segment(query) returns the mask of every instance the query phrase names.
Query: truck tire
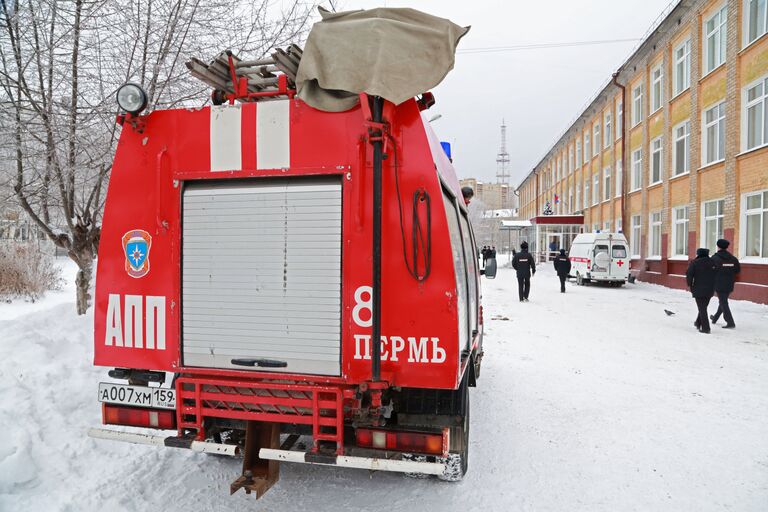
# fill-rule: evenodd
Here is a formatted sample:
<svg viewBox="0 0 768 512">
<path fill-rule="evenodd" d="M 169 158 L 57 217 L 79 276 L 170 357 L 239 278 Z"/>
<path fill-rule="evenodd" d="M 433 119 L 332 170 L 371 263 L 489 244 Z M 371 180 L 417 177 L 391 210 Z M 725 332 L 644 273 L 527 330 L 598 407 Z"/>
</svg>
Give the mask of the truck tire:
<svg viewBox="0 0 768 512">
<path fill-rule="evenodd" d="M 449 453 L 448 457 L 439 459 L 445 463 L 445 470 L 443 474 L 438 476 L 439 480 L 454 482 L 462 480 L 467 472 L 468 468 L 469 436 L 470 430 L 470 411 L 469 386 L 463 386 L 464 416 L 462 426 L 451 428 L 451 435 L 453 439 L 455 435 L 460 438 L 458 449 L 454 448 L 455 452 Z"/>
</svg>

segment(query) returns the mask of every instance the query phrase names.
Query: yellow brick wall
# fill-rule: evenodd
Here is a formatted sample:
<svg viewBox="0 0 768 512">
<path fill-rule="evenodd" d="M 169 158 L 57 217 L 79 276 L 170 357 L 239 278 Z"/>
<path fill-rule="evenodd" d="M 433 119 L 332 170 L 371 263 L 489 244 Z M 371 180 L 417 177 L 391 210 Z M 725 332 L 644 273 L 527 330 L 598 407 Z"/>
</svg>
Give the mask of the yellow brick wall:
<svg viewBox="0 0 768 512">
<path fill-rule="evenodd" d="M 662 196 L 663 189 L 661 186 L 657 186 L 648 191 L 648 206 L 649 210 L 654 211 L 661 209 L 663 206 L 663 194 Z"/>
<path fill-rule="evenodd" d="M 670 206 L 676 206 L 688 203 L 690 195 L 690 180 L 688 176 L 684 176 L 676 179 L 670 182 Z"/>
<path fill-rule="evenodd" d="M 709 167 L 704 171 L 699 173 L 699 179 L 698 183 L 699 189 L 700 202 L 723 197 L 725 194 L 725 183 L 724 174 L 725 164 L 721 163 Z"/>
</svg>

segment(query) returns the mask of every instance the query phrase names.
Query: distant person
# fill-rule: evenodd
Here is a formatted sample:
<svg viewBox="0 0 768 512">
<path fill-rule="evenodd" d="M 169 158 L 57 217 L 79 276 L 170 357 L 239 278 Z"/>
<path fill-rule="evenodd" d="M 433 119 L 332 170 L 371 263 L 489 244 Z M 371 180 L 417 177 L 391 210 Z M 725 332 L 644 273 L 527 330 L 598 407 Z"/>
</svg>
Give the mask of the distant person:
<svg viewBox="0 0 768 512">
<path fill-rule="evenodd" d="M 710 326 L 707 312 L 707 308 L 714 293 L 715 287 L 715 278 L 716 274 L 714 261 L 709 256 L 709 249 L 703 248 L 699 248 L 696 252 L 696 258 L 690 262 L 686 274 L 687 284 L 696 302 L 698 313 L 694 326 L 702 333 L 710 334 Z"/>
<path fill-rule="evenodd" d="M 461 190 L 463 198 L 465 205 L 469 206 L 472 199 L 473 199 L 474 193 L 472 187 L 466 186 L 461 188 Z"/>
<path fill-rule="evenodd" d="M 513 268 L 516 270 L 518 283 L 519 298 L 520 302 L 527 302 L 530 290 L 530 277 L 535 274 L 536 270 L 533 256 L 528 251 L 528 246 L 527 242 L 523 241 L 520 246 L 522 250 L 514 256 L 512 263 Z"/>
<path fill-rule="evenodd" d="M 489 248 L 487 246 L 483 246 L 481 253 L 482 257 L 482 261 L 483 267 L 485 267 L 487 259 L 488 259 L 488 252 Z"/>
<path fill-rule="evenodd" d="M 711 258 L 714 263 L 716 272 L 715 283 L 715 290 L 717 293 L 719 303 L 716 313 L 710 317 L 713 324 L 717 322 L 722 314 L 727 324 L 722 327 L 730 329 L 735 328 L 735 324 L 728 302 L 729 295 L 733 292 L 736 275 L 740 272 L 740 264 L 738 259 L 727 250 L 730 244 L 729 240 L 721 239 L 717 241 L 718 250 Z"/>
<path fill-rule="evenodd" d="M 489 251 L 489 257 L 492 258 L 496 259 L 496 250 L 495 246 L 492 246 Z"/>
<path fill-rule="evenodd" d="M 571 264 L 570 259 L 566 255 L 564 249 L 560 249 L 559 254 L 554 261 L 554 267 L 559 278 L 560 282 L 560 289 L 561 293 L 565 293 L 565 283 L 571 269 Z"/>
</svg>

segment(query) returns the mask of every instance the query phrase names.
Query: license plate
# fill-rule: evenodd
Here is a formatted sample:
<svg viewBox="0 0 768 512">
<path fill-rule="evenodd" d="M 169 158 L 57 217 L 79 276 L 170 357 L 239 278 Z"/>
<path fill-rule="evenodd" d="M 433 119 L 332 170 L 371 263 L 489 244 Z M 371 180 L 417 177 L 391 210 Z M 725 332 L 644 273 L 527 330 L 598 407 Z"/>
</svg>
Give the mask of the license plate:
<svg viewBox="0 0 768 512">
<path fill-rule="evenodd" d="M 167 409 L 176 409 L 176 394 L 175 389 L 155 388 L 108 383 L 99 383 L 99 402 L 119 404 L 140 407 Z"/>
</svg>

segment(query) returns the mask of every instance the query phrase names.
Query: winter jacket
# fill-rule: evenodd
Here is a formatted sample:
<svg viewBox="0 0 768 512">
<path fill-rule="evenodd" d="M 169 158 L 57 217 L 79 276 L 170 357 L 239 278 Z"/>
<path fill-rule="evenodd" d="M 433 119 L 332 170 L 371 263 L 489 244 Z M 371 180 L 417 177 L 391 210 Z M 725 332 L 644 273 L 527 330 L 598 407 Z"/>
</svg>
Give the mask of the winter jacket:
<svg viewBox="0 0 768 512">
<path fill-rule="evenodd" d="M 566 276 L 570 273 L 571 267 L 571 263 L 569 257 L 565 255 L 558 255 L 554 260 L 554 267 L 558 275 L 562 276 Z"/>
<path fill-rule="evenodd" d="M 517 277 L 529 277 L 536 272 L 535 264 L 533 256 L 524 248 L 521 252 L 517 253 L 513 259 L 512 266 L 517 272 Z"/>
<path fill-rule="evenodd" d="M 719 249 L 711 258 L 714 263 L 716 272 L 715 283 L 715 291 L 722 293 L 729 293 L 733 291 L 736 274 L 740 273 L 740 265 L 739 260 L 725 249 Z"/>
<path fill-rule="evenodd" d="M 701 254 L 697 253 L 697 257 L 690 262 L 686 274 L 687 284 L 694 298 L 705 298 L 714 296 L 715 282 L 715 265 L 712 259 L 708 255 L 708 251 Z"/>
</svg>

